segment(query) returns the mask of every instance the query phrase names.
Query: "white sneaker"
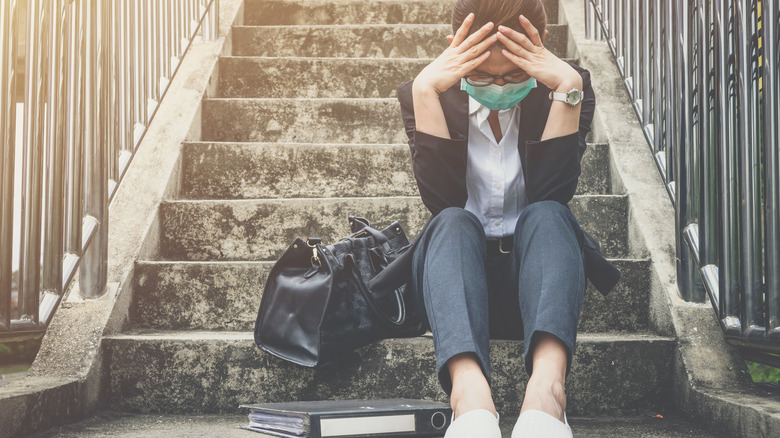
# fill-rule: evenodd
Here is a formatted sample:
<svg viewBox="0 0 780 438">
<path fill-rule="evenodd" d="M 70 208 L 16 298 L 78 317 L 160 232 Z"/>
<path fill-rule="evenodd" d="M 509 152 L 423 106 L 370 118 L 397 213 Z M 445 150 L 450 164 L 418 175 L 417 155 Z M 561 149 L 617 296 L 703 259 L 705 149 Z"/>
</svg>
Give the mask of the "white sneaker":
<svg viewBox="0 0 780 438">
<path fill-rule="evenodd" d="M 455 420 L 453 411 L 453 419 L 444 436 L 446 438 L 501 438 L 501 431 L 499 427 L 499 419 L 498 414 L 495 415 L 490 411 L 486 409 L 475 409 L 462 414 Z"/>
<path fill-rule="evenodd" d="M 528 409 L 520 415 L 513 429 L 511 438 L 572 438 L 572 432 L 567 420 L 565 412 L 564 413 L 564 423 L 560 422 L 556 417 L 540 410 Z"/>
</svg>

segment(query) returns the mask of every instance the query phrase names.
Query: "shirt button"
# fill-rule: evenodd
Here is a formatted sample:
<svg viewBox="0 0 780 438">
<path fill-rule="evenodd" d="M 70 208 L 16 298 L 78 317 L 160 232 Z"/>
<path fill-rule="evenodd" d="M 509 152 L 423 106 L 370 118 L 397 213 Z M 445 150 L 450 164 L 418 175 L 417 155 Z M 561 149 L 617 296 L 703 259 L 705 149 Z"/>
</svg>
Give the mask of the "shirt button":
<svg viewBox="0 0 780 438">
<path fill-rule="evenodd" d="M 499 154 L 499 151 L 497 147 L 496 147 L 492 149 L 492 153 L 495 155 Z"/>
<path fill-rule="evenodd" d="M 493 223 L 497 226 L 500 226 L 501 224 L 501 220 L 497 220 Z"/>
<path fill-rule="evenodd" d="M 495 188 L 496 190 L 500 190 L 502 189 L 502 185 L 500 184 L 495 184 Z"/>
</svg>

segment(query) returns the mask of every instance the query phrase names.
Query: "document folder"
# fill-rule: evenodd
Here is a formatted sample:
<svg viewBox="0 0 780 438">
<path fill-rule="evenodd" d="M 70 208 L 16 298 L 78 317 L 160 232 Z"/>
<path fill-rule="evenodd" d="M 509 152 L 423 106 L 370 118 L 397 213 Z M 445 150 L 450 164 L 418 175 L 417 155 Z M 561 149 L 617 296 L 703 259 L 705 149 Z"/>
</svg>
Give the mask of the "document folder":
<svg viewBox="0 0 780 438">
<path fill-rule="evenodd" d="M 242 428 L 275 436 L 301 438 L 349 437 L 386 437 L 393 436 L 426 437 L 443 436 L 451 420 L 452 410 L 446 403 L 408 399 L 383 399 L 381 400 L 348 400 L 306 401 L 282 403 L 247 404 L 239 406 L 250 409 L 249 418 L 250 423 Z"/>
</svg>

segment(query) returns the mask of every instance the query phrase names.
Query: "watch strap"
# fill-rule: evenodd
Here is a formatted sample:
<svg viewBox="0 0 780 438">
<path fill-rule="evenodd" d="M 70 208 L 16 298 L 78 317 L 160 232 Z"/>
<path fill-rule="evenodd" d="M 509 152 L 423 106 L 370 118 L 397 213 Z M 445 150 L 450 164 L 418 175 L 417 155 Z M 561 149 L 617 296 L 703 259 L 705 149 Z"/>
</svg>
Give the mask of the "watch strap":
<svg viewBox="0 0 780 438">
<path fill-rule="evenodd" d="M 553 90 L 553 91 L 550 92 L 550 99 L 553 100 L 561 101 L 566 102 L 566 100 L 567 92 L 557 92 Z"/>
<path fill-rule="evenodd" d="M 550 91 L 549 96 L 550 99 L 553 100 L 561 101 L 573 106 L 579 104 L 582 100 L 583 96 L 582 95 L 582 91 L 575 88 L 573 88 L 567 92 L 557 92 L 554 90 Z M 570 103 L 568 99 L 568 95 L 573 92 L 577 92 L 579 97 L 576 103 Z"/>
</svg>

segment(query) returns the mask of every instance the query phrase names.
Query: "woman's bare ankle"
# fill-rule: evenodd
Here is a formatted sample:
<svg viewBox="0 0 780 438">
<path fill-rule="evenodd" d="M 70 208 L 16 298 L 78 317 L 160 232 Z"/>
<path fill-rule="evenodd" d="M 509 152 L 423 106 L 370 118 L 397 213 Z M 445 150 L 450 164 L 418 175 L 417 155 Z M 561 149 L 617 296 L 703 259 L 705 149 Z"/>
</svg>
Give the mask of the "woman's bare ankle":
<svg viewBox="0 0 780 438">
<path fill-rule="evenodd" d="M 520 412 L 530 409 L 540 410 L 556 417 L 562 422 L 564 422 L 563 414 L 566 409 L 567 400 L 563 382 L 556 380 L 538 379 L 530 378 L 526 387 L 526 391 L 521 410 Z"/>
<path fill-rule="evenodd" d="M 485 409 L 497 416 L 497 412 L 492 397 L 492 393 L 488 384 L 482 372 L 475 373 L 469 370 L 460 372 L 455 380 L 453 380 L 453 389 L 450 398 L 450 403 L 456 418 L 462 414 L 475 409 Z"/>
</svg>

